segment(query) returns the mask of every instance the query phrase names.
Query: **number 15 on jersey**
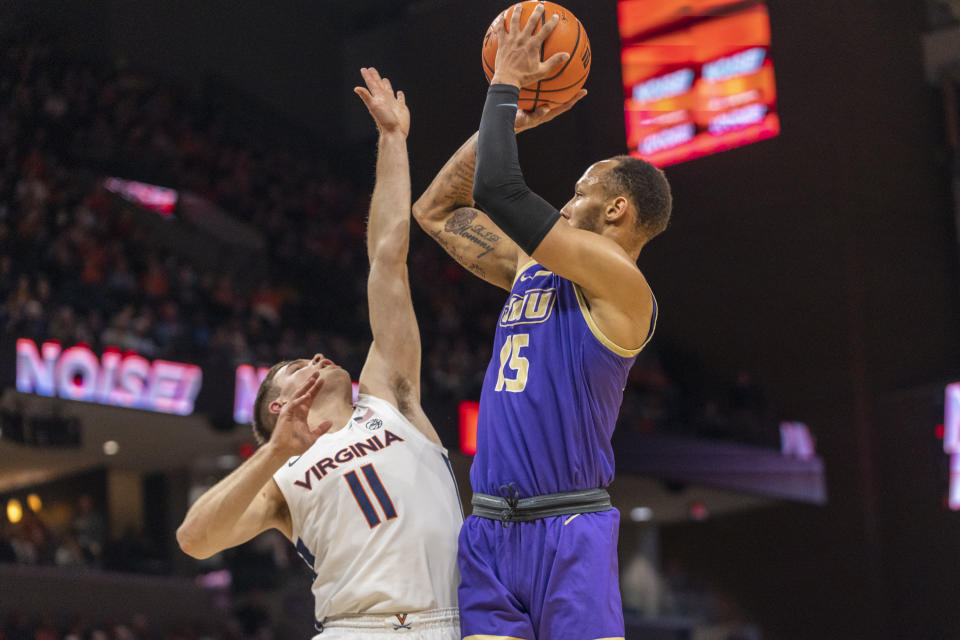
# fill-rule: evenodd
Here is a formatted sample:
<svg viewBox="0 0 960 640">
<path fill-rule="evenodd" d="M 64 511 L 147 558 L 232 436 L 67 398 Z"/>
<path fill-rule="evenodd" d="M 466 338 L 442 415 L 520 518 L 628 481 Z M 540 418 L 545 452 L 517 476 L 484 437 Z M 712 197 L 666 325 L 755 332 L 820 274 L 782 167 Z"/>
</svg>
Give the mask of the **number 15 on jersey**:
<svg viewBox="0 0 960 640">
<path fill-rule="evenodd" d="M 521 354 L 521 350 L 529 346 L 529 333 L 509 335 L 500 351 L 500 361 L 498 377 L 495 391 L 522 392 L 525 388 L 527 381 L 529 366 L 529 360 Z"/>
</svg>

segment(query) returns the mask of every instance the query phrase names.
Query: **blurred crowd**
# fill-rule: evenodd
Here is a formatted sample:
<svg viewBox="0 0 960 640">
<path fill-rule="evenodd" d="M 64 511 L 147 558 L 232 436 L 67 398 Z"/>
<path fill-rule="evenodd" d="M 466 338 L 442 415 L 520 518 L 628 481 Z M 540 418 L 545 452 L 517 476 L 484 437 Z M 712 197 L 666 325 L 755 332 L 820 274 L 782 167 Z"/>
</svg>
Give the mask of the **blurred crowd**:
<svg viewBox="0 0 960 640">
<path fill-rule="evenodd" d="M 320 351 L 352 372 L 360 371 L 369 339 L 365 291 L 366 257 L 363 239 L 369 187 L 336 176 L 319 150 L 315 156 L 299 154 L 227 132 L 223 114 L 186 91 L 145 74 L 102 63 L 79 62 L 21 30 L 8 28 L 0 36 L 0 286 L 0 328 L 8 336 L 88 344 L 95 352 L 109 345 L 178 361 L 267 364 Z M 419 232 L 410 256 L 411 281 L 423 339 L 424 405 L 450 417 L 458 400 L 478 398 L 503 294 L 468 275 Z M 744 371 L 728 393 L 700 393 L 683 380 L 683 370 L 660 357 L 656 340 L 641 355 L 631 374 L 620 422 L 621 431 L 641 433 L 667 428 L 720 437 L 737 436 L 741 422 L 759 433 L 768 416 L 758 387 Z M 142 218 L 155 214 L 134 208 L 103 188 L 103 177 L 110 174 L 137 178 L 194 193 L 256 230 L 266 240 L 266 271 L 251 274 L 249 256 L 224 255 L 203 266 L 180 252 L 154 242 Z"/>
<path fill-rule="evenodd" d="M 66 616 L 60 611 L 6 610 L 3 605 L 13 606 L 0 597 L 0 640 L 133 640 L 214 638 L 270 640 L 275 632 L 304 631 L 304 624 L 312 620 L 312 596 L 309 589 L 310 577 L 289 541 L 273 529 L 236 548 L 231 549 L 195 566 L 196 584 L 207 592 L 213 609 L 202 623 L 181 624 L 184 613 L 178 611 L 151 626 L 146 615 L 138 614 L 128 621 L 105 620 L 95 607 L 84 617 Z M 16 564 L 42 577 L 46 567 L 57 567 L 59 578 L 108 575 L 102 571 L 164 576 L 171 574 L 171 559 L 159 548 L 157 539 L 130 528 L 118 538 L 110 535 L 107 515 L 87 492 L 70 499 L 52 489 L 47 491 L 51 504 L 25 504 L 15 518 L 0 520 L 0 565 Z M 73 483 L 90 482 L 90 476 L 74 478 Z M 9 585 L 15 579 L 16 573 L 2 578 Z M 69 492 L 69 486 L 60 483 L 59 490 Z"/>
<path fill-rule="evenodd" d="M 924 6 L 925 10 L 926 26 L 929 30 L 934 30 L 946 28 L 955 27 L 960 23 L 960 0 L 925 0 Z"/>
<path fill-rule="evenodd" d="M 168 621 L 162 621 L 155 625 L 145 614 L 135 614 L 124 620 L 104 620 L 93 611 L 89 616 L 55 616 L 16 609 L 7 611 L 0 608 L 0 640 L 237 640 L 246 639 L 269 640 L 275 636 L 269 626 L 256 624 L 243 608 L 223 620 L 214 619 L 196 620 L 188 623 L 172 624 Z"/>
<path fill-rule="evenodd" d="M 18 564 L 33 566 L 53 566 L 72 569 L 95 568 L 143 573 L 164 573 L 169 567 L 152 539 L 132 530 L 117 539 L 109 539 L 105 514 L 95 506 L 91 496 L 84 494 L 79 497 L 66 518 L 44 517 L 25 505 L 17 522 L 3 521 L 0 525 L 0 563 Z"/>
</svg>

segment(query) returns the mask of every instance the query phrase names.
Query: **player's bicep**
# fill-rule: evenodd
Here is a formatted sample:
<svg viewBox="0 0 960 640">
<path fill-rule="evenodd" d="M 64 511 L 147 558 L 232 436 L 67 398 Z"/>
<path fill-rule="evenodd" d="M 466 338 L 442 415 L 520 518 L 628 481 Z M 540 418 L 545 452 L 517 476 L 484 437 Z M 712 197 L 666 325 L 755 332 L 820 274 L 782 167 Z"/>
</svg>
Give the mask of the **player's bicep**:
<svg viewBox="0 0 960 640">
<path fill-rule="evenodd" d="M 492 284 L 509 291 L 515 275 L 519 247 L 484 213 L 474 207 L 460 207 L 444 218 L 432 218 L 425 216 L 416 216 L 420 225 L 449 255 L 470 272 Z"/>
<path fill-rule="evenodd" d="M 371 329 L 376 349 L 372 348 L 368 363 L 374 370 L 387 369 L 389 374 L 416 381 L 418 388 L 421 352 L 419 328 L 413 306 L 406 263 L 384 263 L 375 260 L 371 265 L 367 294 Z"/>
</svg>

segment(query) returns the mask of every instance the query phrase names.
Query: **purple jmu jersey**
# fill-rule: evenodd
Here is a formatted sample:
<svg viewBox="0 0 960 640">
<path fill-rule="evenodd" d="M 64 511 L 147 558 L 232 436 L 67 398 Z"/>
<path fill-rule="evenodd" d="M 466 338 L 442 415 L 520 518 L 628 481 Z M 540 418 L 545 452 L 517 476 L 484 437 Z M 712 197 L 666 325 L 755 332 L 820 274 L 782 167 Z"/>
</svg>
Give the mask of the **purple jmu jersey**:
<svg viewBox="0 0 960 640">
<path fill-rule="evenodd" d="M 514 482 L 521 497 L 597 488 L 609 485 L 614 478 L 614 458 L 611 441 L 630 367 L 654 330 L 656 315 L 656 302 L 646 342 L 639 349 L 627 350 L 616 345 L 604 336 L 591 317 L 587 302 L 578 286 L 532 261 L 520 269 L 509 298 L 499 317 L 492 358 L 486 373 L 481 396 L 477 436 L 477 452 L 470 472 L 473 491 L 501 496 L 501 486 Z"/>
</svg>

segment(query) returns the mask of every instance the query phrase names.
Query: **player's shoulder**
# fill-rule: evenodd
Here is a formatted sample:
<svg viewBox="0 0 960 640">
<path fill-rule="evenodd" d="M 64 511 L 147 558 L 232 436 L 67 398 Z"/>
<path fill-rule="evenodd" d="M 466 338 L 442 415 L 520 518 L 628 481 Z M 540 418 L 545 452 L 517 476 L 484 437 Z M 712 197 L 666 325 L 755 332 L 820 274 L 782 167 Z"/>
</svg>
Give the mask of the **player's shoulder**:
<svg viewBox="0 0 960 640">
<path fill-rule="evenodd" d="M 357 422 L 362 422 L 367 414 L 378 413 L 386 413 L 391 416 L 405 419 L 402 413 L 396 403 L 380 395 L 376 395 L 369 393 L 360 392 L 357 397 L 356 410 L 354 420 Z"/>
<path fill-rule="evenodd" d="M 446 452 L 446 449 L 426 436 L 416 425 L 412 419 L 403 413 L 399 407 L 390 400 L 370 394 L 359 393 L 357 403 L 357 410 L 353 419 L 357 426 L 368 430 L 393 429 L 420 442 L 427 443 L 432 447 L 436 447 Z"/>
<path fill-rule="evenodd" d="M 628 358 L 634 357 L 650 342 L 656 327 L 658 316 L 658 305 L 652 289 L 641 271 L 637 267 L 635 279 L 617 295 L 604 295 L 588 291 L 577 285 L 573 285 L 583 319 L 598 343 L 617 356 Z"/>
<path fill-rule="evenodd" d="M 535 280 L 544 281 L 541 279 L 552 277 L 562 279 L 561 277 L 536 261 L 532 259 L 528 259 L 519 265 L 516 271 L 513 282 L 513 286 L 516 287 L 518 283 L 523 286 L 530 286 L 526 284 Z"/>
</svg>

